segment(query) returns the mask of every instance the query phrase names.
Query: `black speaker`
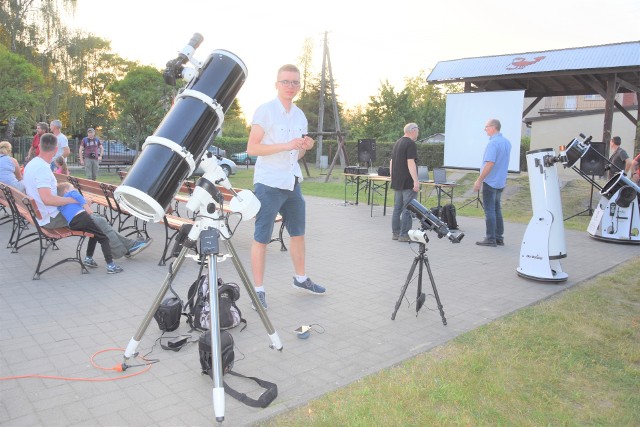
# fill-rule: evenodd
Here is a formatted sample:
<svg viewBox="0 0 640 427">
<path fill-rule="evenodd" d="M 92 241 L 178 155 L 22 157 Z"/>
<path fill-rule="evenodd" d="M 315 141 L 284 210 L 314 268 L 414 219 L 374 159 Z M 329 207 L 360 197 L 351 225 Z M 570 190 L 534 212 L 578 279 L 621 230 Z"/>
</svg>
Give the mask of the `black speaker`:
<svg viewBox="0 0 640 427">
<path fill-rule="evenodd" d="M 376 139 L 358 139 L 358 163 L 371 163 L 376 160 Z"/>
<path fill-rule="evenodd" d="M 605 164 L 605 160 L 604 156 L 605 152 L 605 144 L 602 142 L 591 142 L 589 149 L 580 160 L 580 170 L 588 175 L 597 176 L 603 176 L 605 171 L 604 168 Z"/>
</svg>

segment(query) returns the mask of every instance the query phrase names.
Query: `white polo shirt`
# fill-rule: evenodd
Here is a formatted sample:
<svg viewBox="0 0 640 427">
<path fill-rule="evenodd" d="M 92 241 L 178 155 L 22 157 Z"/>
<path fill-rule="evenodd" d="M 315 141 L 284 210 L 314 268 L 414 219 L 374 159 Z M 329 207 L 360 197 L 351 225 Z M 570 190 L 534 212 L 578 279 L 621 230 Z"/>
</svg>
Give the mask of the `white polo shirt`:
<svg viewBox="0 0 640 427">
<path fill-rule="evenodd" d="M 266 145 L 286 143 L 307 133 L 308 123 L 304 113 L 294 103 L 288 113 L 278 98 L 259 106 L 253 116 L 252 125 L 259 125 L 265 133 L 261 143 Z M 289 190 L 293 190 L 296 176 L 302 182 L 302 173 L 298 161 L 299 150 L 290 150 L 266 156 L 258 156 L 254 172 L 254 183 L 260 183 L 271 187 Z"/>
<path fill-rule="evenodd" d="M 56 206 L 48 206 L 43 203 L 38 190 L 40 188 L 50 188 L 52 195 L 57 195 L 57 182 L 55 177 L 52 172 L 49 164 L 39 157 L 34 157 L 25 167 L 24 176 L 23 181 L 25 185 L 25 190 L 26 194 L 35 200 L 43 219 L 38 219 L 38 223 L 42 226 L 49 224 L 52 218 L 57 216 L 60 213 Z"/>
</svg>

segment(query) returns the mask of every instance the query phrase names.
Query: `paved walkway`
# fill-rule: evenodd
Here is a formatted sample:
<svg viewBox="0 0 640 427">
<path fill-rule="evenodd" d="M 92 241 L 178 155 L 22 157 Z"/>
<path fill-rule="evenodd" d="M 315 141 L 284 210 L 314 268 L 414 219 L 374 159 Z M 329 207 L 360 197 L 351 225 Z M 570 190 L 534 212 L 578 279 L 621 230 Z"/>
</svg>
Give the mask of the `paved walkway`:
<svg viewBox="0 0 640 427">
<path fill-rule="evenodd" d="M 448 323 L 444 327 L 431 295 L 416 318 L 415 307 L 404 301 L 393 322 L 390 318 L 419 245 L 391 241 L 390 216 L 382 217 L 382 207 L 374 207 L 372 218 L 366 202 L 357 206 L 308 196 L 307 267 L 310 277 L 329 288 L 326 296 L 315 296 L 292 289 L 292 269 L 289 255 L 274 245 L 269 250 L 266 283 L 270 318 L 285 346 L 281 352 L 269 348 L 270 341 L 244 290 L 239 305 L 248 322 L 247 330 L 232 332 L 236 343 L 236 371 L 278 383 L 279 396 L 267 409 L 252 409 L 226 396 L 226 426 L 251 425 L 446 342 L 460 334 L 549 297 L 639 255 L 639 247 L 595 241 L 584 231 L 566 231 L 568 256 L 561 264 L 570 277 L 565 283 L 536 282 L 518 277 L 519 251 L 525 225 L 507 223 L 505 247 L 487 248 L 474 245 L 484 234 L 484 219 L 459 217 L 458 221 L 466 236 L 457 246 L 429 232 L 428 257 Z M 152 224 L 150 232 L 157 242 L 134 259 L 122 260 L 123 274 L 107 275 L 102 268 L 81 276 L 77 267 L 59 267 L 43 275 L 40 281 L 31 280 L 38 248 L 31 244 L 15 255 L 6 250 L 0 265 L 0 376 L 35 374 L 94 379 L 117 378 L 142 370 L 134 367 L 123 373 L 96 370 L 90 363 L 91 354 L 107 349 L 124 347 L 138 328 L 169 268 L 156 265 L 161 253 L 162 228 Z M 162 350 L 156 342 L 161 334 L 153 320 L 138 349 L 159 361 L 150 370 L 132 378 L 103 382 L 37 379 L 0 381 L 0 424 L 15 426 L 53 425 L 202 426 L 214 424 L 210 379 L 200 374 L 197 344 L 175 352 Z M 250 271 L 249 252 L 253 223 L 241 223 L 232 241 L 246 269 Z M 182 267 L 173 285 L 183 299 L 197 274 L 197 265 L 190 260 Z M 104 367 L 122 363 L 122 349 L 97 355 L 96 362 Z M 219 262 L 219 276 L 228 281 L 240 281 L 231 261 Z M 303 324 L 316 324 L 308 340 L 299 340 L 292 330 Z M 241 390 L 257 391 L 251 384 L 230 378 L 229 382 Z M 0 242 L 9 241 L 9 224 L 0 226 Z M 73 241 L 60 243 L 62 254 L 73 250 Z M 415 299 L 416 280 L 409 285 L 407 297 Z M 429 294 L 431 284 L 425 274 L 424 291 Z M 188 333 L 184 321 L 175 333 Z"/>
</svg>

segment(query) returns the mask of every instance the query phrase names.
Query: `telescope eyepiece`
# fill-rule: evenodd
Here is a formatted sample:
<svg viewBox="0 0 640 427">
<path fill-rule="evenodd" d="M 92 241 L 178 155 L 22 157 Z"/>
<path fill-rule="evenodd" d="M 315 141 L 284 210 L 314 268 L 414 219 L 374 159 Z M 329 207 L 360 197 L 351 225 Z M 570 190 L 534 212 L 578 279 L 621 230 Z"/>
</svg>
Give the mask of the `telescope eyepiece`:
<svg viewBox="0 0 640 427">
<path fill-rule="evenodd" d="M 188 43 L 188 45 L 192 47 L 194 50 L 198 48 L 204 39 L 204 37 L 199 33 L 194 33 L 194 34 Z"/>
</svg>

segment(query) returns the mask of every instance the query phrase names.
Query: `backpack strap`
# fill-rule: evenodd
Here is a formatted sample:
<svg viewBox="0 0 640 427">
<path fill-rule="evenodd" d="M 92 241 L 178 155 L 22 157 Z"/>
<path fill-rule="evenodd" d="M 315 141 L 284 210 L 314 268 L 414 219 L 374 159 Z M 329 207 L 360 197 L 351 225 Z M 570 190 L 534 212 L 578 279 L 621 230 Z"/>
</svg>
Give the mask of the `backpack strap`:
<svg viewBox="0 0 640 427">
<path fill-rule="evenodd" d="M 244 393 L 241 393 L 235 390 L 223 382 L 225 392 L 237 400 L 251 407 L 260 408 L 266 408 L 276 398 L 278 393 L 276 384 L 254 377 L 248 377 L 230 370 L 228 373 L 234 376 L 254 380 L 259 386 L 265 390 L 258 399 L 253 399 L 249 397 Z"/>
</svg>

